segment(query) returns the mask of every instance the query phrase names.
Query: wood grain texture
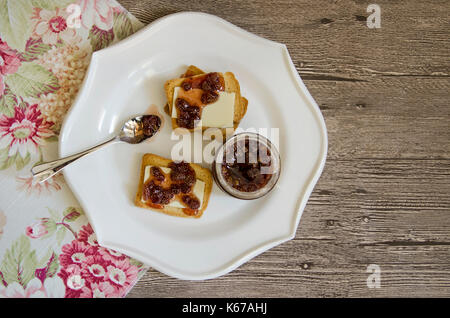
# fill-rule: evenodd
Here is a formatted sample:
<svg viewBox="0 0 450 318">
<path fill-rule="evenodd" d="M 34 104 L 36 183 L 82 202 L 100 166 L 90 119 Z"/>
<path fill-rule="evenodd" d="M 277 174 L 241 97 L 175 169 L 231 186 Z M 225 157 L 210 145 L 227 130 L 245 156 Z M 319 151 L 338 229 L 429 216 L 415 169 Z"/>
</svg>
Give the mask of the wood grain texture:
<svg viewBox="0 0 450 318">
<path fill-rule="evenodd" d="M 450 35 L 450 4 L 448 0 L 418 1 L 375 1 L 381 8 L 381 29 L 369 29 L 366 25 L 366 7 L 374 1 L 346 1 L 332 0 L 230 1 L 194 0 L 188 1 L 120 0 L 121 4 L 143 22 L 148 23 L 167 14 L 189 10 L 215 14 L 249 31 L 272 40 L 286 44 L 299 73 L 321 109 L 328 129 L 329 151 L 325 169 L 305 209 L 295 238 L 260 255 L 225 276 L 211 280 L 199 282 L 177 280 L 151 270 L 139 281 L 127 297 L 427 297 L 450 297 Z M 369 289 L 366 284 L 368 264 L 378 264 L 381 269 L 381 289 Z"/>
</svg>

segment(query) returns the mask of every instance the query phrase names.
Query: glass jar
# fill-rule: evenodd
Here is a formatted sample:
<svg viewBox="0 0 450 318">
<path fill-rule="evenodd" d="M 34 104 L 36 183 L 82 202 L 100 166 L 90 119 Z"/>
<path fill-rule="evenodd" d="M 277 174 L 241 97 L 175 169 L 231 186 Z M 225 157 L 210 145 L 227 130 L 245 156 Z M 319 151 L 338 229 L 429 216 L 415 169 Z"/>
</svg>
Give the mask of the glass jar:
<svg viewBox="0 0 450 318">
<path fill-rule="evenodd" d="M 215 160 L 212 165 L 212 173 L 217 184 L 222 190 L 230 195 L 240 199 L 249 200 L 260 198 L 272 190 L 278 180 L 280 173 L 280 156 L 278 151 L 274 145 L 265 137 L 256 133 L 244 132 L 233 136 L 224 143 L 219 149 L 216 154 Z"/>
</svg>

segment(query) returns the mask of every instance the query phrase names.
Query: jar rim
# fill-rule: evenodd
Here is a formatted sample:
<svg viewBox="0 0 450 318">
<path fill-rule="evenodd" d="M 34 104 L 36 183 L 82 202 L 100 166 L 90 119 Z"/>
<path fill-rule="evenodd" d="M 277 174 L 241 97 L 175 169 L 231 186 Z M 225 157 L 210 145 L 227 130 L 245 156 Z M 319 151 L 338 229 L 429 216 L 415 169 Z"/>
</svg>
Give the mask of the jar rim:
<svg viewBox="0 0 450 318">
<path fill-rule="evenodd" d="M 221 146 L 217 152 L 212 168 L 214 178 L 217 184 L 223 191 L 236 198 L 247 200 L 251 200 L 259 198 L 267 194 L 273 189 L 279 178 L 281 169 L 281 162 L 279 152 L 273 143 L 267 138 L 260 134 L 252 132 L 242 132 L 231 137 Z M 244 139 L 249 137 L 249 140 L 256 140 L 259 148 L 260 143 L 261 144 L 270 150 L 271 166 L 273 170 L 272 176 L 266 185 L 256 191 L 248 192 L 241 191 L 231 186 L 225 179 L 222 173 L 222 166 L 224 153 L 229 145 L 236 143 L 240 139 Z"/>
</svg>

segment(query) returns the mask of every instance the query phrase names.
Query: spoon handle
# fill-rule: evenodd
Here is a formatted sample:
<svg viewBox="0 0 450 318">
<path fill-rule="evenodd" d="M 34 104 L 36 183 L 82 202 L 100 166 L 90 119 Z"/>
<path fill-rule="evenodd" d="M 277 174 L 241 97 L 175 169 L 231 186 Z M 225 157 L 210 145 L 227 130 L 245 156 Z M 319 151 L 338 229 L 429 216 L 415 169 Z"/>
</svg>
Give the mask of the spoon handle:
<svg viewBox="0 0 450 318">
<path fill-rule="evenodd" d="M 115 136 L 114 138 L 88 149 L 79 153 L 62 158 L 52 161 L 37 164 L 32 167 L 31 172 L 34 178 L 38 178 L 39 183 L 43 182 L 47 180 L 56 174 L 68 165 L 78 159 L 110 144 L 121 140 Z"/>
</svg>

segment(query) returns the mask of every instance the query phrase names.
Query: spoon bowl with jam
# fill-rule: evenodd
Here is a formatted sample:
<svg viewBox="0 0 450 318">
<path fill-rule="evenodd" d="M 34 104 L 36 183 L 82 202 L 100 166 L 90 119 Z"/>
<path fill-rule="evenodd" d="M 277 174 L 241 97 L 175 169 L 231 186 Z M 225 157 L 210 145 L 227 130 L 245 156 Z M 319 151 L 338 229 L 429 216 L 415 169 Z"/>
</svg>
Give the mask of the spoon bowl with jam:
<svg viewBox="0 0 450 318">
<path fill-rule="evenodd" d="M 137 144 L 154 136 L 159 130 L 161 126 L 161 118 L 156 115 L 140 115 L 142 116 L 137 116 L 126 121 L 118 134 L 109 140 L 81 152 L 59 159 L 34 165 L 31 170 L 32 175 L 41 183 L 47 180 L 58 173 L 68 165 L 77 160 L 108 145 L 118 142 L 124 142 L 132 144 Z"/>
</svg>

